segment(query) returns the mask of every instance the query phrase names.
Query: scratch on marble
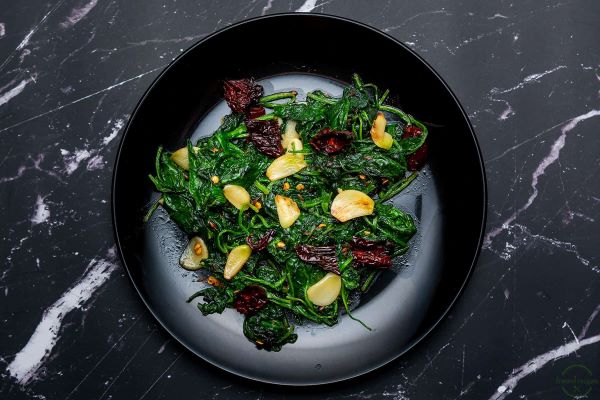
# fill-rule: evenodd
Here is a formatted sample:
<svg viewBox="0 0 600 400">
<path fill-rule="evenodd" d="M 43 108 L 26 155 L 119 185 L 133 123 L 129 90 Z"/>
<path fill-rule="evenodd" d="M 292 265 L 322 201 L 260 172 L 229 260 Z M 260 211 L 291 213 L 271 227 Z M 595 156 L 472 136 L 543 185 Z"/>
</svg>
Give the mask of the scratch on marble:
<svg viewBox="0 0 600 400">
<path fill-rule="evenodd" d="M 121 369 L 118 373 L 112 380 L 110 384 L 100 396 L 97 400 L 102 400 L 107 393 L 109 392 L 112 387 L 118 380 L 123 373 L 140 352 L 155 332 L 156 328 L 149 333 L 144 341 L 140 345 Z M 109 398 L 111 397 L 113 396 L 109 396 Z"/>
<path fill-rule="evenodd" d="M 89 12 L 97 5 L 98 0 L 90 0 L 89 2 L 80 7 L 72 9 L 70 14 L 65 21 L 60 23 L 61 28 L 68 28 L 73 26 L 86 17 Z"/>
<path fill-rule="evenodd" d="M 126 336 L 128 336 L 129 332 L 137 325 L 141 318 L 137 318 L 133 324 L 119 337 L 119 339 L 114 342 L 110 348 L 86 374 L 82 379 L 71 391 L 65 398 L 64 400 L 68 400 L 71 396 L 73 394 L 77 391 L 83 382 L 87 380 L 87 379 L 109 355 Z"/>
<path fill-rule="evenodd" d="M 422 16 L 429 15 L 442 14 L 448 16 L 452 16 L 453 14 L 448 12 L 443 8 L 440 10 L 435 10 L 423 12 L 414 15 L 408 18 L 403 21 L 398 25 L 393 26 L 384 28 L 383 31 L 385 32 L 389 32 L 400 28 L 404 26 L 409 22 Z"/>
<path fill-rule="evenodd" d="M 150 386 L 141 396 L 138 400 L 141 400 L 147 396 L 147 394 L 151 392 L 151 391 L 154 387 L 162 378 L 175 364 L 180 358 L 182 353 L 180 353 L 167 367 L 158 377 Z"/>
<path fill-rule="evenodd" d="M 0 72 L 2 72 L 6 65 L 13 59 L 15 54 L 20 51 L 26 46 L 28 45 L 31 38 L 45 22 L 52 13 L 56 10 L 63 4 L 65 0 L 59 0 L 56 5 L 48 11 L 37 24 L 32 27 L 19 44 L 8 56 L 0 65 Z"/>
<path fill-rule="evenodd" d="M 60 338 L 60 332 L 65 316 L 74 310 L 80 309 L 90 300 L 92 296 L 110 277 L 117 268 L 115 248 L 113 247 L 107 251 L 106 259 L 92 259 L 88 265 L 82 277 L 75 282 L 55 303 L 45 310 L 40 321 L 26 345 L 18 352 L 13 360 L 6 368 L 9 375 L 21 385 L 26 385 L 37 376 L 38 371 L 50 355 L 55 346 Z"/>
<path fill-rule="evenodd" d="M 72 101 L 68 103 L 31 117 L 6 127 L 0 129 L 0 133 L 1 133 L 45 116 L 61 110 L 65 108 L 83 101 L 121 86 L 162 69 L 166 66 L 166 64 L 158 67 L 145 72 L 112 85 L 87 95 Z"/>
<path fill-rule="evenodd" d="M 575 338 L 574 340 L 531 359 L 519 367 L 512 370 L 507 379 L 499 385 L 495 393 L 488 400 L 502 400 L 512 393 L 520 381 L 524 378 L 544 367 L 548 363 L 567 356 L 575 352 L 584 347 L 595 343 L 600 342 L 600 334 L 584 339 Z"/>
<path fill-rule="evenodd" d="M 34 210 L 31 220 L 32 225 L 37 225 L 48 221 L 51 214 L 48 205 L 44 202 L 45 198 L 40 195 L 38 195 L 35 203 Z"/>
<path fill-rule="evenodd" d="M 494 237 L 495 237 L 510 226 L 522 212 L 528 209 L 537 197 L 539 192 L 538 187 L 539 180 L 545 173 L 547 168 L 558 160 L 561 151 L 565 145 L 566 135 L 576 127 L 581 122 L 600 115 L 600 110 L 591 110 L 591 111 L 573 118 L 564 125 L 561 130 L 561 134 L 553 144 L 548 154 L 542 160 L 532 174 L 532 179 L 531 184 L 532 192 L 525 204 L 516 210 L 499 226 L 490 230 L 485 236 L 483 246 L 485 248 L 489 248 Z"/>
</svg>

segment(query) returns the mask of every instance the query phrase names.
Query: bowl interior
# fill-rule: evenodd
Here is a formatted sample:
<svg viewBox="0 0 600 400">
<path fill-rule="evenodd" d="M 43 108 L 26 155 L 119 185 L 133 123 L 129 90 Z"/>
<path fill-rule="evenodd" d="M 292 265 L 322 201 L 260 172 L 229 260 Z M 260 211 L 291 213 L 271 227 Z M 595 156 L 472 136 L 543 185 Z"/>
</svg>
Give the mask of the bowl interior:
<svg viewBox="0 0 600 400">
<path fill-rule="evenodd" d="M 151 311 L 169 332 L 188 348 L 206 360 L 234 373 L 258 380 L 286 384 L 317 384 L 341 380 L 367 372 L 397 357 L 411 347 L 433 327 L 450 307 L 466 280 L 478 253 L 485 216 L 485 179 L 478 148 L 468 121 L 455 98 L 440 78 L 414 53 L 378 31 L 343 19 L 325 16 L 293 14 L 274 16 L 248 21 L 226 29 L 194 46 L 175 61 L 155 82 L 134 113 L 121 144 L 115 172 L 113 199 L 115 229 L 122 257 L 135 286 Z M 296 327 L 299 340 L 278 353 L 259 351 L 243 337 L 242 316 L 229 309 L 222 315 L 202 316 L 193 304 L 185 304 L 185 299 L 200 287 L 193 274 L 180 269 L 177 262 L 185 237 L 160 209 L 147 225 L 142 222 L 142 217 L 153 197 L 153 188 L 146 176 L 154 172 L 153 162 L 156 149 L 160 144 L 171 150 L 182 147 L 189 136 L 196 138 L 212 133 L 228 110 L 222 99 L 222 80 L 252 76 L 264 85 L 266 93 L 288 87 L 305 91 L 321 87 L 336 95 L 354 72 L 394 94 L 389 101 L 422 120 L 434 124 L 430 129 L 430 155 L 428 164 L 410 188 L 393 200 L 396 205 L 410 212 L 419 220 L 419 230 L 400 266 L 383 274 L 355 310 L 355 315 L 374 328 L 370 332 L 345 316 L 332 329 L 309 325 Z"/>
</svg>

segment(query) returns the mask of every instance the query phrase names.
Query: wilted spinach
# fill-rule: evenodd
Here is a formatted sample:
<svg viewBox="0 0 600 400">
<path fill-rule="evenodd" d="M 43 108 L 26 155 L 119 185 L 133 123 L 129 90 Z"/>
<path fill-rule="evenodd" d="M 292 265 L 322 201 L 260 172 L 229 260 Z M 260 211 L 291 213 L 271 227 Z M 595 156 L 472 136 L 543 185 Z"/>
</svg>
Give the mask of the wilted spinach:
<svg viewBox="0 0 600 400">
<path fill-rule="evenodd" d="M 210 275 L 207 282 L 211 285 L 194 294 L 188 301 L 199 298 L 198 309 L 205 315 L 222 312 L 227 308 L 234 308 L 245 314 L 243 332 L 260 349 L 279 351 L 284 344 L 294 342 L 297 337 L 288 317 L 293 316 L 294 322 L 309 321 L 330 326 L 337 324 L 342 308 L 353 319 L 350 309 L 351 295 L 368 289 L 382 267 L 389 267 L 391 259 L 406 251 L 416 228 L 410 215 L 385 202 L 408 186 L 417 173 L 407 175 L 411 157 L 423 155 L 428 128 L 402 110 L 384 103 L 389 92 L 380 93 L 376 85 L 363 83 L 356 74 L 339 99 L 319 90 L 308 93 L 305 101 L 298 101 L 296 91 L 275 93 L 258 98 L 263 89 L 252 80 L 226 82 L 227 100 L 234 111 L 223 118 L 222 124 L 211 136 L 202 138 L 195 143 L 187 142 L 187 164 L 183 164 L 171 153 L 159 147 L 155 161 L 156 172 L 150 179 L 161 196 L 151 211 L 160 204 L 180 228 L 190 235 L 200 235 L 205 241 L 210 256 L 202 263 Z M 295 121 L 307 167 L 291 176 L 272 182 L 264 175 L 274 158 L 283 152 L 279 136 L 285 125 L 279 126 L 278 120 Z M 357 189 L 375 199 L 374 214 L 341 223 L 330 214 L 331 203 L 338 190 Z M 308 299 L 307 291 L 327 274 L 338 274 L 341 279 L 341 290 L 336 300 L 326 306 L 317 306 Z M 246 243 L 252 248 L 252 254 L 242 269 L 230 281 L 223 278 L 227 255 L 233 248 Z M 280 227 L 275 201 L 277 194 L 291 198 L 300 209 L 300 216 L 290 228 Z M 369 133 L 377 112 L 384 112 L 389 122 L 385 128 L 395 142 L 390 150 L 376 146 Z M 223 189 L 226 185 L 239 185 L 246 189 L 250 197 L 248 209 L 240 211 L 227 202 Z"/>
</svg>

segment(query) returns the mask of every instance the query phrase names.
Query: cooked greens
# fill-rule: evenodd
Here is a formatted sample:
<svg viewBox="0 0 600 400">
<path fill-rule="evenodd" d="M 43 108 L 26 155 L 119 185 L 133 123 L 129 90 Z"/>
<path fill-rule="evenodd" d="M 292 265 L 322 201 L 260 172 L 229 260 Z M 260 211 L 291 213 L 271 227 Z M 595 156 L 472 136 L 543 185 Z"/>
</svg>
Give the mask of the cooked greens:
<svg viewBox="0 0 600 400">
<path fill-rule="evenodd" d="M 427 153 L 427 127 L 401 110 L 385 103 L 389 92 L 381 93 L 374 84 L 364 84 L 356 74 L 339 99 L 319 90 L 308 93 L 304 101 L 298 101 L 296 91 L 275 93 L 263 96 L 263 88 L 251 79 L 225 81 L 225 98 L 232 111 L 213 134 L 171 153 L 160 147 L 156 155 L 156 172 L 150 179 L 161 196 L 147 214 L 147 220 L 158 206 L 162 206 L 177 225 L 192 238 L 180 260 L 183 267 L 192 270 L 203 268 L 208 286 L 189 297 L 188 301 L 200 300 L 196 305 L 204 315 L 223 312 L 227 308 L 234 308 L 245 316 L 243 334 L 259 348 L 274 351 L 297 339 L 293 325 L 309 321 L 330 326 L 337 324 L 342 309 L 352 318 L 350 300 L 357 297 L 352 294 L 366 291 L 380 272 L 392 266 L 392 259 L 406 252 L 416 229 L 412 216 L 386 202 L 410 184 L 425 161 Z"/>
</svg>

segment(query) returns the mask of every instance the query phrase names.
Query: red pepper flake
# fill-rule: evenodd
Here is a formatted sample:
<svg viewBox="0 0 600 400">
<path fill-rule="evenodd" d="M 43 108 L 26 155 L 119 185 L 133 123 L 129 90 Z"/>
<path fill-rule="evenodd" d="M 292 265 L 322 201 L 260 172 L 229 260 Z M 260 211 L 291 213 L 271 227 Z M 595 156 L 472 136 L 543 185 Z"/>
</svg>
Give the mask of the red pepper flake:
<svg viewBox="0 0 600 400">
<path fill-rule="evenodd" d="M 284 152 L 284 150 L 281 144 L 281 131 L 278 123 L 274 120 L 246 120 L 246 126 L 250 135 L 250 139 L 256 148 L 262 153 L 268 156 L 273 157 L 281 156 Z"/>
<path fill-rule="evenodd" d="M 353 133 L 349 131 L 337 131 L 326 128 L 317 133 L 310 141 L 310 145 L 317 151 L 328 154 L 336 154 L 342 151 L 353 141 L 354 137 Z"/>
<path fill-rule="evenodd" d="M 388 251 L 390 244 L 384 241 L 373 241 L 358 237 L 354 237 L 350 243 L 353 258 L 353 262 L 359 265 L 368 266 L 379 268 L 390 268 L 392 265 L 391 257 Z"/>
<path fill-rule="evenodd" d="M 253 315 L 263 308 L 268 302 L 267 295 L 265 289 L 260 286 L 254 285 L 250 285 L 239 291 L 235 295 L 234 306 L 237 311 L 245 315 Z"/>
<path fill-rule="evenodd" d="M 308 263 L 317 265 L 326 271 L 340 275 L 340 272 L 338 264 L 338 259 L 336 251 L 336 246 L 332 245 L 328 246 L 313 246 L 301 244 L 295 247 L 296 253 L 301 260 Z"/>
<path fill-rule="evenodd" d="M 425 164 L 428 154 L 428 146 L 426 140 L 422 146 L 413 153 L 407 156 L 407 161 L 409 171 L 414 171 L 418 170 Z M 414 125 L 407 125 L 404 129 L 402 136 L 403 139 L 414 137 L 418 137 L 423 134 L 422 130 L 418 127 Z"/>
<path fill-rule="evenodd" d="M 255 104 L 263 94 L 263 87 L 255 82 L 253 79 L 242 79 L 238 80 L 230 80 L 224 81 L 224 96 L 227 103 L 233 112 L 245 113 L 250 106 Z"/>
<path fill-rule="evenodd" d="M 272 240 L 275 234 L 275 230 L 270 230 L 266 232 L 266 233 L 263 237 L 258 240 L 259 241 L 254 242 L 251 235 L 246 238 L 246 243 L 250 246 L 253 251 L 260 251 L 264 249 Z"/>
</svg>

